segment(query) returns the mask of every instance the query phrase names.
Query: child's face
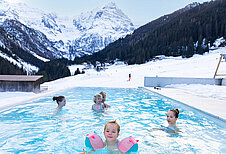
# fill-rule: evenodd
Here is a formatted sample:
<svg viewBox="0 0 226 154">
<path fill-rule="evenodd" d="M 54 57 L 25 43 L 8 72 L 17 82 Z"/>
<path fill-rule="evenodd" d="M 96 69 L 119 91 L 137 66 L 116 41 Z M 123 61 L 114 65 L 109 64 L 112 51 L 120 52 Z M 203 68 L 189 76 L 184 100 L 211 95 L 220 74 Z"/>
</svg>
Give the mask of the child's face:
<svg viewBox="0 0 226 154">
<path fill-rule="evenodd" d="M 175 124 L 177 119 L 175 116 L 173 111 L 168 111 L 167 114 L 167 120 L 169 124 Z"/>
<path fill-rule="evenodd" d="M 106 99 L 106 96 L 103 96 L 102 102 L 103 100 L 103 103 Z"/>
<path fill-rule="evenodd" d="M 106 100 L 106 95 L 102 95 L 103 97 L 102 101 L 105 102 Z"/>
<path fill-rule="evenodd" d="M 64 99 L 60 102 L 58 102 L 58 107 L 62 107 L 66 105 L 66 99 Z"/>
<path fill-rule="evenodd" d="M 101 97 L 97 97 L 96 99 L 96 103 L 98 103 L 98 104 L 102 102 L 102 98 Z"/>
<path fill-rule="evenodd" d="M 104 132 L 104 135 L 107 141 L 109 142 L 116 141 L 118 136 L 119 136 L 118 129 L 117 131 L 117 126 L 118 125 L 114 124 L 109 123 L 109 125 L 108 123 Z"/>
</svg>

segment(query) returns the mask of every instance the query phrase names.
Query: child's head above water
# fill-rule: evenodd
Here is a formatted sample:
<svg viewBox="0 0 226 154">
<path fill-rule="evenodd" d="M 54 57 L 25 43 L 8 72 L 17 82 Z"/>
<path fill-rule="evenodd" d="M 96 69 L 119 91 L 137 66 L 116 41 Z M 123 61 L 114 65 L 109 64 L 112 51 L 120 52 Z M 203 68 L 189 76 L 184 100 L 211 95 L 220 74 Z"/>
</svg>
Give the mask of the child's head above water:
<svg viewBox="0 0 226 154">
<path fill-rule="evenodd" d="M 56 101 L 58 105 L 58 108 L 61 108 L 66 105 L 66 100 L 65 96 L 54 96 L 53 99 L 53 101 L 57 100 Z"/>
<path fill-rule="evenodd" d="M 101 94 L 103 99 L 102 98 L 102 102 L 104 106 L 105 109 L 106 107 L 106 109 L 110 107 L 111 106 L 105 103 L 106 99 L 106 92 L 102 91 L 98 94 Z"/>
<path fill-rule="evenodd" d="M 98 94 L 93 97 L 93 101 L 96 103 L 101 103 L 103 98 L 101 94 Z"/>
<path fill-rule="evenodd" d="M 105 126 L 104 129 L 104 131 L 107 129 L 108 125 L 115 125 L 117 129 L 118 134 L 120 131 L 120 125 L 115 121 L 117 120 L 112 120 L 114 121 L 108 121 Z"/>
<path fill-rule="evenodd" d="M 106 92 L 102 91 L 98 94 L 101 94 L 103 98 L 102 102 L 103 100 L 103 103 L 106 99 Z"/>
<path fill-rule="evenodd" d="M 172 109 L 168 110 L 167 115 L 167 120 L 169 124 L 176 124 L 176 122 L 179 116 L 179 111 L 176 107 L 176 109 Z"/>
<path fill-rule="evenodd" d="M 112 120 L 114 121 L 108 121 L 104 128 L 104 135 L 106 139 L 107 142 L 112 142 L 117 141 L 117 137 L 119 136 L 120 129 L 120 125 L 115 121 L 117 120 Z"/>
</svg>

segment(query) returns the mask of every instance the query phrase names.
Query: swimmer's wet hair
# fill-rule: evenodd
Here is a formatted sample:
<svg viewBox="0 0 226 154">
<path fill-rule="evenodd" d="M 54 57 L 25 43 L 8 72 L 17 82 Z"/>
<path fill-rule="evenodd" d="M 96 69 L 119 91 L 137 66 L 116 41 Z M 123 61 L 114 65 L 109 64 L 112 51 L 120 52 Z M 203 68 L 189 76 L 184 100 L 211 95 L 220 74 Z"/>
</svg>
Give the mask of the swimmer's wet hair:
<svg viewBox="0 0 226 154">
<path fill-rule="evenodd" d="M 179 116 L 179 109 L 177 108 L 176 109 L 172 109 L 168 110 L 174 112 L 175 117 L 178 118 Z"/>
<path fill-rule="evenodd" d="M 65 98 L 65 96 L 54 96 L 53 99 L 54 102 L 56 100 L 58 102 L 62 102 Z"/>
<path fill-rule="evenodd" d="M 98 94 L 101 94 L 103 98 L 106 98 L 106 92 L 102 91 Z"/>
<path fill-rule="evenodd" d="M 118 133 L 120 132 L 120 125 L 115 121 L 117 120 L 112 120 L 114 121 L 108 121 L 105 126 L 104 128 L 104 132 L 105 131 L 108 124 L 116 124 Z"/>
</svg>

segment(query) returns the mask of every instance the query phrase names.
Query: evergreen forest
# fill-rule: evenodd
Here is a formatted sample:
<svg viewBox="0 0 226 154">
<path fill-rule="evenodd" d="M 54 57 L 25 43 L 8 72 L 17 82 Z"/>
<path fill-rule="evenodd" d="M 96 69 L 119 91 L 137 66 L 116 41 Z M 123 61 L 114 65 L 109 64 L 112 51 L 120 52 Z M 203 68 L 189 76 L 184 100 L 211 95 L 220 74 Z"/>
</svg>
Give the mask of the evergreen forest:
<svg viewBox="0 0 226 154">
<path fill-rule="evenodd" d="M 98 61 L 102 63 L 111 61 L 117 59 L 129 64 L 141 64 L 151 60 L 153 58 L 158 55 L 173 56 L 181 56 L 185 58 L 189 58 L 195 54 L 202 54 L 209 51 L 209 46 L 212 46 L 215 40 L 221 37 L 226 38 L 225 34 L 226 30 L 226 0 L 215 0 L 217 1 L 206 2 L 202 4 L 187 11 L 177 11 L 169 15 L 164 16 L 141 27 L 134 31 L 134 33 L 118 40 L 110 44 L 102 50 L 90 56 L 85 56 L 81 58 L 75 58 L 75 62 L 80 62 L 84 61 L 94 63 Z"/>
</svg>

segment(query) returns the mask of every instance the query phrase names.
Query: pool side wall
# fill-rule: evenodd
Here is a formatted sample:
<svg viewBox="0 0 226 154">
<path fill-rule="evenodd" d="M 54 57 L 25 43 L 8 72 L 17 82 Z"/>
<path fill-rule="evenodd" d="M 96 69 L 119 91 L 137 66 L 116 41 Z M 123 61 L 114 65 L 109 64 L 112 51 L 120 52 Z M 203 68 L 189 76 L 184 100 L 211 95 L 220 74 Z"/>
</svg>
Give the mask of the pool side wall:
<svg viewBox="0 0 226 154">
<path fill-rule="evenodd" d="M 222 81 L 222 86 L 226 86 L 226 78 L 223 78 Z"/>
<path fill-rule="evenodd" d="M 165 87 L 166 85 L 175 84 L 199 84 L 218 85 L 222 85 L 222 83 L 226 85 L 226 82 L 224 78 L 224 80 L 221 78 L 213 79 L 215 78 L 192 78 L 174 77 L 144 77 L 144 86 L 147 87 Z M 223 82 L 221 81 L 223 80 Z"/>
</svg>

